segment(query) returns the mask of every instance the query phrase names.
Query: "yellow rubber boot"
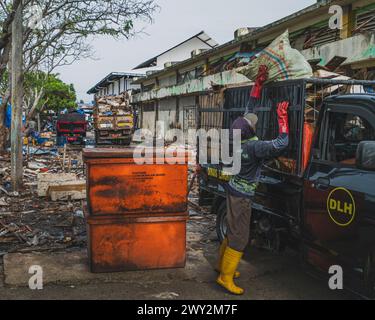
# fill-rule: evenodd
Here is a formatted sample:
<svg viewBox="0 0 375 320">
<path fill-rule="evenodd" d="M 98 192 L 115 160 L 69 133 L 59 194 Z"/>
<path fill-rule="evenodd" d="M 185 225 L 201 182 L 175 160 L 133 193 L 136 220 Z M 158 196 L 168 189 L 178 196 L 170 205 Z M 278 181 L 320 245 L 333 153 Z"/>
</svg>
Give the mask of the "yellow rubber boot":
<svg viewBox="0 0 375 320">
<path fill-rule="evenodd" d="M 224 253 L 228 245 L 228 239 L 226 238 L 225 237 L 220 247 L 219 251 L 219 255 L 217 263 L 215 269 L 216 272 L 221 273 L 221 267 L 223 259 Z M 238 271 L 236 271 L 234 275 L 234 279 L 236 279 L 240 277 L 240 272 Z"/>
<path fill-rule="evenodd" d="M 233 283 L 234 274 L 243 255 L 243 253 L 234 250 L 229 247 L 227 247 L 224 253 L 223 258 L 222 264 L 221 273 L 217 280 L 217 283 L 226 289 L 231 293 L 237 295 L 241 295 L 245 292 L 243 289 L 235 285 L 234 281 Z"/>
</svg>

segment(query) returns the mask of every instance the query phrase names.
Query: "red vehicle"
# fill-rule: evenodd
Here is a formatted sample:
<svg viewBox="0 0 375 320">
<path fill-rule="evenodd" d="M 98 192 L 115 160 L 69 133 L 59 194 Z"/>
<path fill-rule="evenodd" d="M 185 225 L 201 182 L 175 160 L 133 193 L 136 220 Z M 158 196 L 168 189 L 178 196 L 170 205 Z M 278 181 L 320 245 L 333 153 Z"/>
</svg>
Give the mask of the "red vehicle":
<svg viewBox="0 0 375 320">
<path fill-rule="evenodd" d="M 59 145 L 63 144 L 64 139 L 67 143 L 74 144 L 84 144 L 84 139 L 86 136 L 87 126 L 87 122 L 84 114 L 81 114 L 76 111 L 72 111 L 70 112 L 59 116 L 56 124 L 57 138 L 57 144 Z"/>
</svg>

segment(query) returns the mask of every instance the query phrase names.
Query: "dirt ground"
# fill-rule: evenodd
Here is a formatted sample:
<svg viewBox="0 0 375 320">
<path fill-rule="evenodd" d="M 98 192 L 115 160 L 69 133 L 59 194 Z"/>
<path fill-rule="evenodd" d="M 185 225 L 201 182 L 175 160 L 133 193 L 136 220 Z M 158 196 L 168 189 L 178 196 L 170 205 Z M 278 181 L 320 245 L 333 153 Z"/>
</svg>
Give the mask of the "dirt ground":
<svg viewBox="0 0 375 320">
<path fill-rule="evenodd" d="M 41 199 L 36 194 L 37 173 L 46 171 L 54 173 L 60 173 L 67 170 L 66 164 L 62 165 L 62 154 L 58 151 L 52 153 L 47 152 L 40 155 L 33 155 L 25 165 L 25 188 L 20 194 L 9 192 L 9 157 L 3 154 L 0 158 L 0 175 L 3 181 L 0 192 L 0 255 L 0 299 L 118 299 L 122 300 L 133 299 L 194 299 L 201 300 L 244 299 L 259 300 L 268 299 L 283 300 L 287 299 L 300 300 L 321 299 L 325 300 L 340 299 L 353 299 L 357 298 L 346 292 L 331 291 L 325 281 L 316 279 L 308 275 L 299 264 L 297 254 L 290 250 L 280 255 L 270 253 L 253 248 L 249 248 L 239 268 L 242 274 L 237 283 L 247 290 L 244 296 L 236 297 L 228 294 L 214 283 L 217 275 L 213 269 L 219 245 L 215 229 L 215 216 L 210 214 L 208 208 L 198 209 L 196 205 L 190 205 L 190 220 L 188 224 L 188 250 L 186 270 L 167 270 L 162 278 L 156 271 L 147 271 L 143 279 L 128 272 L 124 278 L 102 281 L 80 282 L 73 279 L 67 283 L 51 283 L 44 286 L 43 290 L 31 290 L 27 286 L 15 287 L 5 284 L 3 257 L 10 253 L 40 253 L 47 255 L 59 252 L 68 252 L 72 250 L 86 250 L 86 232 L 83 211 L 84 201 L 72 201 L 68 199 L 54 202 L 46 198 Z M 69 160 L 68 170 L 82 177 L 84 173 L 80 150 L 70 150 L 64 157 Z M 196 201 L 196 189 L 191 195 L 190 202 Z"/>
<path fill-rule="evenodd" d="M 237 283 L 246 289 L 245 296 L 237 297 L 228 294 L 215 284 L 216 273 L 212 270 L 216 257 L 219 244 L 214 229 L 215 217 L 211 215 L 201 216 L 192 211 L 193 215 L 188 225 L 188 263 L 194 266 L 194 277 L 182 278 L 178 275 L 178 270 L 169 270 L 167 279 L 159 277 L 154 270 L 146 272 L 144 279 L 140 279 L 129 272 L 126 279 L 101 282 L 95 281 L 87 283 L 72 282 L 68 284 L 48 284 L 41 290 L 34 291 L 26 287 L 13 287 L 0 283 L 0 299 L 53 299 L 74 299 L 100 299 L 129 300 L 138 299 L 157 300 L 162 299 L 223 300 L 242 299 L 249 300 L 336 300 L 357 299 L 352 295 L 346 292 L 331 291 L 323 280 L 316 279 L 307 274 L 299 265 L 297 255 L 291 251 L 278 255 L 255 249 L 249 248 L 245 258 L 239 268 L 242 274 Z"/>
</svg>

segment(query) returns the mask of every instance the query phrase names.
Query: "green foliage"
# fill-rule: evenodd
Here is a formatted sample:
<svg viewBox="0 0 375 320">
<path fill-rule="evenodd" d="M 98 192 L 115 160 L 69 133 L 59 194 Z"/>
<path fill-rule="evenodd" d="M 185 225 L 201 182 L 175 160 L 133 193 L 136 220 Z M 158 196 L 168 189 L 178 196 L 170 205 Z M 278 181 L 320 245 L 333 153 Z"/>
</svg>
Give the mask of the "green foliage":
<svg viewBox="0 0 375 320">
<path fill-rule="evenodd" d="M 35 91 L 39 92 L 43 89 L 43 93 L 38 103 L 37 109 L 41 109 L 43 107 L 44 110 L 52 110 L 57 111 L 65 109 L 77 108 L 76 98 L 76 94 L 75 89 L 73 84 L 69 84 L 65 83 L 60 79 L 58 74 L 52 74 L 48 75 L 42 72 L 30 72 L 25 75 L 25 83 L 26 95 L 35 95 Z"/>
</svg>

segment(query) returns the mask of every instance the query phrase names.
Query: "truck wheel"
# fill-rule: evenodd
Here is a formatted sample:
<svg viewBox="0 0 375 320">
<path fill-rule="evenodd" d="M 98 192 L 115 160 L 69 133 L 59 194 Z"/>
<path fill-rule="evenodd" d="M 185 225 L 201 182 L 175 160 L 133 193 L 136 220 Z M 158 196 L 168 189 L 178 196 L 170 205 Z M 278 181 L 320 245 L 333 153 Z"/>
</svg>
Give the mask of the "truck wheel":
<svg viewBox="0 0 375 320">
<path fill-rule="evenodd" d="M 220 205 L 218 206 L 216 214 L 217 214 L 216 223 L 216 229 L 217 235 L 221 243 L 223 241 L 227 233 L 227 225 L 226 221 L 227 211 L 226 201 L 222 201 Z"/>
<path fill-rule="evenodd" d="M 375 270 L 374 259 L 373 254 L 369 253 L 366 258 L 364 270 L 364 280 L 366 293 L 370 298 L 374 298 L 375 294 Z"/>
</svg>

